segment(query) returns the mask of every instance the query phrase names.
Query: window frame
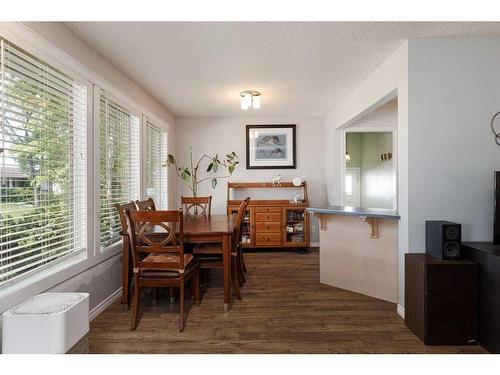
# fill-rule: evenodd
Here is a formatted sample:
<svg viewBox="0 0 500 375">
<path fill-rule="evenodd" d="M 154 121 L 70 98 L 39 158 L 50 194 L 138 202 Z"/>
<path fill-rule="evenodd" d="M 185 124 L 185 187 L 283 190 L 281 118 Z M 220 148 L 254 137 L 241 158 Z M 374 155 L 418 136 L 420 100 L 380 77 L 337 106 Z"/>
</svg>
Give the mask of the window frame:
<svg viewBox="0 0 500 375">
<path fill-rule="evenodd" d="M 93 98 L 94 134 L 94 179 L 95 183 L 93 189 L 95 210 L 94 221 L 94 230 L 95 234 L 94 243 L 94 254 L 109 252 L 107 251 L 121 251 L 121 240 L 106 247 L 101 246 L 100 231 L 100 157 L 101 153 L 100 146 L 100 95 L 103 90 L 108 99 L 130 111 L 131 115 L 137 116 L 139 121 L 139 143 L 138 157 L 142 159 L 139 162 L 139 197 L 143 197 L 143 185 L 142 181 L 143 169 L 143 144 L 142 140 L 143 134 L 143 115 L 139 110 L 123 101 L 112 93 L 93 84 Z"/>
<path fill-rule="evenodd" d="M 115 243 L 105 251 L 101 251 L 99 244 L 99 228 L 95 226 L 99 219 L 99 203 L 95 200 L 99 185 L 99 138 L 96 134 L 99 130 L 99 122 L 96 116 L 95 93 L 97 89 L 101 89 L 113 96 L 117 103 L 121 103 L 124 107 L 132 109 L 139 117 L 141 139 L 138 147 L 142 147 L 143 116 L 147 116 L 156 125 L 164 129 L 169 137 L 170 124 L 102 77 L 70 55 L 20 22 L 2 22 L 0 26 L 0 35 L 11 43 L 24 50 L 76 80 L 87 87 L 87 206 L 87 243 L 86 252 L 36 272 L 15 279 L 15 283 L 0 289 L 0 312 L 18 304 L 37 294 L 48 290 L 116 256 L 121 255 L 121 242 Z M 141 173 L 140 193 L 142 197 L 144 193 Z M 167 172 L 167 181 L 170 181 L 170 172 Z M 170 139 L 167 137 L 167 144 L 170 145 Z M 141 172 L 144 164 L 140 162 Z"/>
<path fill-rule="evenodd" d="M 89 171 L 92 167 L 89 150 L 91 146 L 90 132 L 91 120 L 89 116 L 90 93 L 92 88 L 88 80 L 78 73 L 70 69 L 44 54 L 33 50 L 28 43 L 8 32 L 0 26 L 0 37 L 15 48 L 24 51 L 45 64 L 57 70 L 66 75 L 80 84 L 87 90 L 86 95 L 86 102 L 84 111 L 86 112 L 86 157 L 85 164 L 86 180 L 84 184 L 86 191 L 86 201 L 84 205 L 87 210 L 87 216 L 84 223 L 86 232 L 84 247 L 72 254 L 68 254 L 49 263 L 44 264 L 32 270 L 8 280 L 0 286 L 0 302 L 2 302 L 2 297 L 11 290 L 15 290 L 16 285 L 22 285 L 32 279 L 34 280 L 38 279 L 37 275 L 49 275 L 52 269 L 58 269 L 62 268 L 83 262 L 88 258 L 89 240 L 93 235 L 89 229 L 89 215 L 93 206 L 89 200 L 88 194 L 89 180 Z"/>
<path fill-rule="evenodd" d="M 148 122 L 154 127 L 158 129 L 161 133 L 161 136 L 165 135 L 166 141 L 165 160 L 160 159 L 160 163 L 166 162 L 166 158 L 169 152 L 169 132 L 164 126 L 158 125 L 154 120 L 150 118 L 145 115 L 142 116 L 141 137 L 142 151 L 141 157 L 143 161 L 141 172 L 141 199 L 145 199 L 149 197 L 147 196 L 146 175 L 146 171 L 147 169 L 145 164 L 147 161 L 147 136 L 146 134 L 147 130 Z M 165 182 L 166 190 L 166 205 L 165 210 L 169 208 L 170 202 L 169 196 L 170 192 L 169 177 L 168 168 L 165 166 L 166 170 Z M 160 144 L 162 144 L 162 140 L 160 140 Z M 158 203 L 157 207 L 161 207 Z"/>
</svg>

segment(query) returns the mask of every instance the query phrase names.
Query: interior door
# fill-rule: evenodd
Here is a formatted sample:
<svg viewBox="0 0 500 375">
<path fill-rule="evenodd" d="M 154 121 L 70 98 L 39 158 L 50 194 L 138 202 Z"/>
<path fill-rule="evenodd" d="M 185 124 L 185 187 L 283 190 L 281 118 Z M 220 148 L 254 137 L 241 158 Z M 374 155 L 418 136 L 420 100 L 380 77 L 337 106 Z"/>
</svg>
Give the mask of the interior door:
<svg viewBox="0 0 500 375">
<path fill-rule="evenodd" d="M 359 207 L 361 206 L 360 199 L 360 168 L 356 168 L 350 167 L 352 168 L 346 168 L 345 182 L 344 193 L 344 205 L 348 206 Z"/>
</svg>

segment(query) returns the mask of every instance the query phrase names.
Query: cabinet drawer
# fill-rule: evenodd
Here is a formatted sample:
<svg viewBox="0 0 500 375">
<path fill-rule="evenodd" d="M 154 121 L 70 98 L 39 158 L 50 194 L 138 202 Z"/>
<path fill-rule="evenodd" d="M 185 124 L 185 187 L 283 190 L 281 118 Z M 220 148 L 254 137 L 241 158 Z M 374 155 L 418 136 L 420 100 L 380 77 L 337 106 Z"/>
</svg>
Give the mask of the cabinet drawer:
<svg viewBox="0 0 500 375">
<path fill-rule="evenodd" d="M 261 246 L 265 246 L 267 245 L 272 246 L 281 245 L 282 241 L 281 233 L 270 233 L 266 234 L 256 234 L 256 245 Z"/>
<path fill-rule="evenodd" d="M 255 219 L 257 222 L 262 221 L 268 221 L 281 222 L 281 213 L 256 213 L 255 215 Z"/>
<path fill-rule="evenodd" d="M 268 232 L 274 233 L 278 232 L 279 234 L 282 230 L 280 222 L 257 222 L 256 225 L 256 229 L 257 233 L 270 233 Z"/>
<path fill-rule="evenodd" d="M 281 207 L 256 207 L 255 210 L 256 213 L 281 213 L 282 209 Z"/>
</svg>

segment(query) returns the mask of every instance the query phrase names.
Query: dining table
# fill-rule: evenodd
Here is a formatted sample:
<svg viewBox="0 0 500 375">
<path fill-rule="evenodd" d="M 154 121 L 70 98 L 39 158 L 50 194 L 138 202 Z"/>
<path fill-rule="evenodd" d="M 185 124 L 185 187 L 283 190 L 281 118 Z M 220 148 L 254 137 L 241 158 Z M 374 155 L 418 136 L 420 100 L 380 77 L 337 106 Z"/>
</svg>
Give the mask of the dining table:
<svg viewBox="0 0 500 375">
<path fill-rule="evenodd" d="M 222 243 L 223 271 L 223 308 L 226 313 L 229 309 L 230 304 L 231 282 L 231 238 L 233 233 L 236 218 L 235 215 L 197 215 L 183 215 L 183 238 L 185 244 L 218 243 Z M 128 300 L 131 277 L 132 262 L 129 248 L 129 254 L 123 254 L 123 290 Z M 158 226 L 158 235 L 162 232 L 162 228 Z M 180 229 L 176 226 L 176 235 Z"/>
</svg>

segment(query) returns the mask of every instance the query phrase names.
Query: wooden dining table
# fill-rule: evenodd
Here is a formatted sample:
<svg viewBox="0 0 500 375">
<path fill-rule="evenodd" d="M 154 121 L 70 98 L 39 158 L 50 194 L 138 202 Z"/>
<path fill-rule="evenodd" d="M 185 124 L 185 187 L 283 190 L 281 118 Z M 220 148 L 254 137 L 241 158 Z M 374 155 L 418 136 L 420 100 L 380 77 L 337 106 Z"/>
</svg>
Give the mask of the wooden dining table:
<svg viewBox="0 0 500 375">
<path fill-rule="evenodd" d="M 229 310 L 231 287 L 231 237 L 233 233 L 235 221 L 236 219 L 234 215 L 221 215 L 199 216 L 189 215 L 191 216 L 184 216 L 183 229 L 184 243 L 188 244 L 209 243 L 222 243 L 223 269 L 223 301 L 224 312 Z M 132 265 L 131 258 L 128 254 L 123 254 L 123 287 L 124 293 L 128 298 Z M 159 229 L 159 234 L 162 230 L 163 229 Z"/>
</svg>

